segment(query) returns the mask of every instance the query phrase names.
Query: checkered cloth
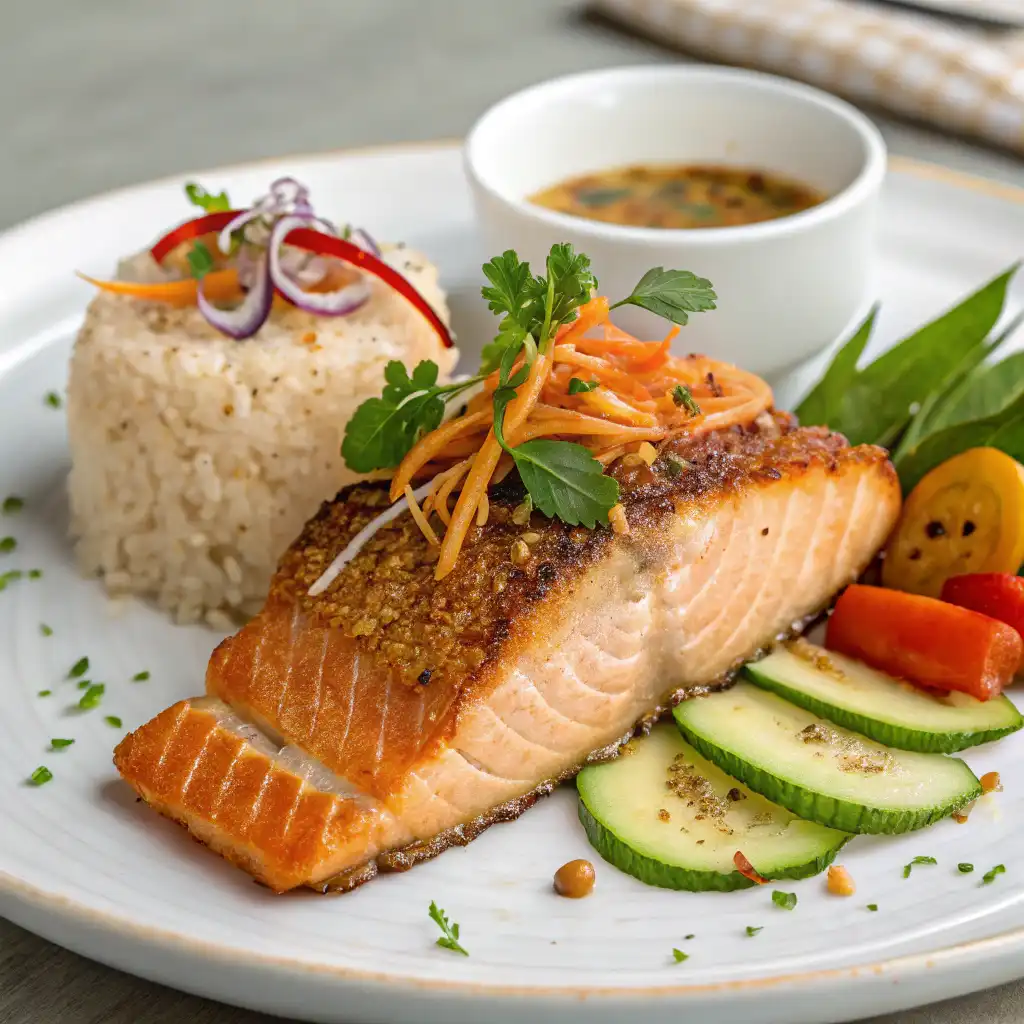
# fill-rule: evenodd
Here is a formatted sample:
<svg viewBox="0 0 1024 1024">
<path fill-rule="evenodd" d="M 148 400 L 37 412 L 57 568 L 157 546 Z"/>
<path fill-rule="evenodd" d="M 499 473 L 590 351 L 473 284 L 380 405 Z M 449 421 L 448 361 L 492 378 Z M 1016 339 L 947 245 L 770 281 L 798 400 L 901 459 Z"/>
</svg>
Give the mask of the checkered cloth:
<svg viewBox="0 0 1024 1024">
<path fill-rule="evenodd" d="M 971 28 L 960 22 L 849 0 L 593 0 L 596 10 L 658 40 L 720 62 L 769 70 L 809 82 L 829 91 L 1019 151 L 1024 151 L 1024 32 Z"/>
</svg>

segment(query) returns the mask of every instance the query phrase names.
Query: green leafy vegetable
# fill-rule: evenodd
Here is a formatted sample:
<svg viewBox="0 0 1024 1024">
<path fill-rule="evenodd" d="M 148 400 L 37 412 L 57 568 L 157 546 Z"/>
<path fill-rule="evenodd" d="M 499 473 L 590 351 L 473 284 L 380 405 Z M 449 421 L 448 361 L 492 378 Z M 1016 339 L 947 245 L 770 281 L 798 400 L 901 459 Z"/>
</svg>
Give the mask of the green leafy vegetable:
<svg viewBox="0 0 1024 1024">
<path fill-rule="evenodd" d="M 998 448 L 1019 461 L 1024 460 L 1024 393 L 1011 405 L 989 417 L 948 427 L 931 434 L 897 460 L 896 464 L 904 489 L 910 491 L 926 473 L 948 459 L 972 448 L 988 446 Z"/>
<path fill-rule="evenodd" d="M 83 710 L 90 710 L 96 708 L 100 703 L 105 690 L 105 685 L 102 683 L 97 683 L 89 686 L 79 701 L 78 706 Z"/>
<path fill-rule="evenodd" d="M 645 309 L 663 318 L 681 325 L 687 325 L 689 313 L 714 310 L 716 295 L 709 281 L 698 277 L 689 271 L 669 270 L 658 267 L 648 271 L 637 284 L 630 295 L 611 306 L 612 309 L 631 304 Z"/>
<path fill-rule="evenodd" d="M 752 937 L 758 934 L 762 929 L 763 931 L 763 926 L 753 927 L 755 926 L 747 926 L 745 930 L 748 937 Z"/>
<path fill-rule="evenodd" d="M 494 394 L 494 428 L 496 440 L 512 457 L 535 508 L 550 517 L 556 517 L 571 525 L 585 525 L 592 529 L 599 523 L 608 523 L 608 511 L 618 502 L 619 484 L 614 478 L 604 475 L 604 468 L 585 447 L 571 442 L 536 439 L 512 448 L 507 445 L 503 431 L 503 423 L 506 406 L 515 395 L 515 389 L 525 378 L 524 367 L 511 381 L 507 377 L 511 361 L 507 355 L 500 370 L 499 387 Z"/>
<path fill-rule="evenodd" d="M 1016 265 L 947 312 L 899 343 L 861 371 L 856 366 L 869 339 L 876 315 L 874 311 L 838 353 L 823 378 L 798 407 L 797 415 L 804 424 L 826 424 L 846 435 L 852 444 L 873 443 L 893 447 L 910 422 L 914 406 L 926 402 L 935 390 L 948 388 L 985 348 L 985 344 L 1003 309 L 1009 280 L 1017 270 Z"/>
<path fill-rule="evenodd" d="M 915 856 L 912 861 L 904 866 L 903 871 L 903 876 L 905 879 L 910 877 L 913 867 L 919 865 L 937 865 L 936 858 L 928 856 Z"/>
<path fill-rule="evenodd" d="M 970 863 L 963 862 L 958 864 L 958 871 L 963 874 L 972 873 L 974 870 L 974 865 Z"/>
<path fill-rule="evenodd" d="M 873 912 L 878 912 L 878 904 L 873 903 L 866 905 L 866 910 Z"/>
<path fill-rule="evenodd" d="M 982 884 L 991 884 L 999 874 L 1005 873 L 1006 867 L 1000 863 L 984 874 Z"/>
<path fill-rule="evenodd" d="M 122 720 L 119 716 L 109 715 L 104 717 L 104 722 L 111 727 L 119 729 L 122 728 Z"/>
<path fill-rule="evenodd" d="M 432 900 L 428 912 L 431 920 L 435 922 L 444 934 L 436 940 L 436 944 L 441 947 L 461 954 L 468 957 L 469 953 L 459 942 L 459 926 L 456 922 L 450 924 L 444 911 L 439 908 Z"/>
<path fill-rule="evenodd" d="M 190 182 L 185 185 L 185 191 L 190 203 L 204 210 L 207 214 L 232 210 L 231 204 L 225 191 L 215 194 L 208 193 L 205 188 L 195 183 Z"/>
<path fill-rule="evenodd" d="M 787 893 L 776 890 L 772 892 L 772 900 L 775 905 L 783 909 L 790 911 L 796 907 L 797 903 L 797 897 L 795 893 Z"/>
<path fill-rule="evenodd" d="M 673 948 L 672 952 L 675 963 L 680 963 L 685 961 L 689 958 L 688 954 L 682 951 L 677 948 Z"/>
<path fill-rule="evenodd" d="M 88 672 L 89 666 L 89 657 L 82 657 L 72 666 L 68 673 L 68 679 L 75 679 L 80 678 Z"/>
<path fill-rule="evenodd" d="M 41 635 L 45 637 L 49 637 L 53 635 L 53 630 L 50 626 L 45 623 L 41 623 L 39 628 Z"/>
<path fill-rule="evenodd" d="M 48 391 L 44 398 L 45 404 L 54 409 L 60 409 L 63 404 L 63 400 L 60 394 L 54 391 Z"/>
<path fill-rule="evenodd" d="M 678 383 L 672 391 L 672 397 L 674 404 L 680 407 L 685 407 L 692 417 L 700 415 L 701 410 L 698 404 L 694 398 L 689 387 Z"/>
<path fill-rule="evenodd" d="M 591 392 L 599 386 L 598 380 L 593 380 L 586 382 L 581 379 L 576 377 L 571 377 L 568 383 L 568 394 L 573 395 Z"/>
<path fill-rule="evenodd" d="M 9 553 L 15 550 L 17 546 L 17 542 L 15 538 L 11 536 L 7 536 L 0 539 L 0 553 Z"/>
<path fill-rule="evenodd" d="M 24 500 L 20 497 L 12 495 L 5 498 L 2 505 L 2 514 L 7 515 L 14 514 L 21 511 L 24 506 Z"/>
<path fill-rule="evenodd" d="M 136 673 L 132 678 L 132 682 L 141 682 L 148 681 L 151 676 L 150 672 L 147 670 Z"/>
<path fill-rule="evenodd" d="M 193 277 L 201 281 L 206 275 L 214 270 L 216 265 L 214 257 L 205 243 L 197 240 L 192 246 L 187 256 L 190 269 Z"/>
<path fill-rule="evenodd" d="M 443 418 L 446 400 L 483 378 L 477 377 L 459 383 L 437 386 L 438 368 L 433 361 L 421 361 L 410 376 L 401 361 L 391 360 L 385 368 L 386 385 L 380 398 L 370 398 L 361 404 L 347 425 L 341 451 L 347 465 L 359 473 L 396 467 L 420 437 L 438 426 Z"/>
<path fill-rule="evenodd" d="M 49 782 L 53 779 L 53 773 L 45 766 L 40 766 L 32 773 L 29 780 L 32 785 L 39 786 Z"/>
<path fill-rule="evenodd" d="M 75 740 L 73 739 L 57 738 L 52 738 L 50 742 L 51 749 L 57 750 L 66 748 L 74 744 Z"/>
</svg>

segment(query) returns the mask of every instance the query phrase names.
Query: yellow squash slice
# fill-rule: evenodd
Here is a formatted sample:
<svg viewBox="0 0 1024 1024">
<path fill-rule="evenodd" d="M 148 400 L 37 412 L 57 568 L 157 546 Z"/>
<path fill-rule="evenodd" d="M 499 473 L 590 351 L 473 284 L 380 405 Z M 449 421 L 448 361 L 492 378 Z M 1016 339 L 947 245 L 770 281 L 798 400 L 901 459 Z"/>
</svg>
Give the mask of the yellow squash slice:
<svg viewBox="0 0 1024 1024">
<path fill-rule="evenodd" d="M 998 449 L 984 447 L 969 450 L 939 465 L 922 479 L 906 501 L 899 524 L 888 545 L 883 568 L 883 584 L 891 588 L 938 597 L 945 579 L 967 573 L 990 572 L 1016 573 L 1024 561 L 1024 466 Z"/>
</svg>

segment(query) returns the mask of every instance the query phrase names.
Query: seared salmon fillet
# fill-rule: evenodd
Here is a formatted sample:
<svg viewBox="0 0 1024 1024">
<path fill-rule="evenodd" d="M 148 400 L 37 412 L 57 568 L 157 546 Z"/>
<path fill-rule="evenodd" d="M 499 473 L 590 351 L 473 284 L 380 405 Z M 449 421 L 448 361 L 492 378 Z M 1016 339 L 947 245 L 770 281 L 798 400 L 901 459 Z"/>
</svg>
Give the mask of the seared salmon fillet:
<svg viewBox="0 0 1024 1024">
<path fill-rule="evenodd" d="M 620 742 L 675 701 L 726 682 L 740 664 L 783 635 L 797 632 L 866 567 L 893 528 L 900 506 L 899 483 L 883 449 L 854 447 L 822 428 L 798 428 L 783 414 L 760 416 L 756 425 L 664 445 L 652 467 L 630 456 L 615 464 L 629 533 L 571 527 L 535 512 L 526 520 L 517 483 L 491 488 L 489 520 L 471 531 L 452 574 L 434 581 L 435 552 L 406 512 L 377 532 L 323 594 L 311 598 L 307 591 L 354 535 L 388 505 L 387 488 L 378 484 L 356 484 L 326 503 L 282 559 L 264 610 L 211 656 L 204 697 L 178 703 L 126 737 L 114 753 L 119 772 L 154 808 L 187 826 L 194 836 L 278 892 L 300 885 L 343 889 L 466 842 L 492 822 L 512 818 L 591 759 L 613 756 Z"/>
</svg>

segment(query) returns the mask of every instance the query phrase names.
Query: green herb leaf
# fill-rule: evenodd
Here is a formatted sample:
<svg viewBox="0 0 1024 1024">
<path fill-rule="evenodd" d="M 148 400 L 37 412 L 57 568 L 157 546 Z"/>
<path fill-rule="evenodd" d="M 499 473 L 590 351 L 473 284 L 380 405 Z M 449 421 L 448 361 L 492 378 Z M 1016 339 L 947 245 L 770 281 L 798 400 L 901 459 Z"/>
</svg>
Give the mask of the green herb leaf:
<svg viewBox="0 0 1024 1024">
<path fill-rule="evenodd" d="M 54 409 L 60 409 L 63 404 L 63 400 L 60 394 L 54 391 L 50 391 L 45 395 L 44 400 L 46 405 Z"/>
<path fill-rule="evenodd" d="M 695 938 L 695 935 L 691 933 L 684 936 L 685 940 L 689 941 Z"/>
<path fill-rule="evenodd" d="M 76 679 L 85 675 L 88 671 L 90 662 L 88 657 L 82 657 L 72 666 L 68 673 L 68 679 Z"/>
<path fill-rule="evenodd" d="M 2 514 L 7 515 L 14 514 L 21 511 L 24 506 L 24 500 L 20 497 L 12 495 L 5 498 L 2 505 Z"/>
<path fill-rule="evenodd" d="M 903 878 L 909 878 L 913 867 L 917 865 L 936 865 L 937 861 L 934 857 L 926 856 L 917 856 L 909 863 L 903 867 Z"/>
<path fill-rule="evenodd" d="M 15 550 L 17 546 L 17 542 L 15 538 L 11 536 L 7 536 L 0 539 L 0 553 L 9 553 Z"/>
<path fill-rule="evenodd" d="M 49 782 L 53 779 L 53 773 L 45 766 L 40 766 L 32 773 L 29 780 L 32 785 L 39 786 Z"/>
<path fill-rule="evenodd" d="M 66 748 L 74 744 L 75 740 L 74 739 L 52 738 L 50 742 L 52 749 L 57 750 Z"/>
<path fill-rule="evenodd" d="M 873 912 L 878 912 L 878 905 L 874 903 L 866 905 L 866 910 Z"/>
<path fill-rule="evenodd" d="M 680 963 L 685 961 L 689 958 L 688 954 L 682 951 L 677 948 L 673 948 L 672 952 L 675 963 Z"/>
<path fill-rule="evenodd" d="M 52 695 L 52 690 L 48 689 L 44 689 L 37 692 L 37 697 L 46 697 Z"/>
<path fill-rule="evenodd" d="M 42 570 L 38 569 L 32 569 L 28 571 L 27 575 L 29 579 L 36 580 L 42 578 L 43 574 Z"/>
<path fill-rule="evenodd" d="M 975 447 L 996 447 L 1019 461 L 1024 459 L 1024 393 L 1013 404 L 992 416 L 966 423 L 957 424 L 930 434 L 896 461 L 896 467 L 905 491 L 909 492 L 929 471 L 950 458 Z"/>
<path fill-rule="evenodd" d="M 698 404 L 694 398 L 689 387 L 678 383 L 672 391 L 672 397 L 674 404 L 680 407 L 685 407 L 691 416 L 697 416 L 701 414 L 701 410 Z"/>
<path fill-rule="evenodd" d="M 45 637 L 49 637 L 53 635 L 53 630 L 50 626 L 45 623 L 41 623 L 39 628 L 41 635 Z"/>
<path fill-rule="evenodd" d="M 132 678 L 132 682 L 141 682 L 148 681 L 151 676 L 150 672 L 147 670 L 136 673 Z"/>
<path fill-rule="evenodd" d="M 205 243 L 198 241 L 193 243 L 187 257 L 191 273 L 194 278 L 201 281 L 207 274 L 213 271 L 216 265 L 214 257 Z"/>
<path fill-rule="evenodd" d="M 88 679 L 85 679 L 78 681 L 77 686 L 80 689 L 88 689 L 92 685 L 92 681 Z"/>
<path fill-rule="evenodd" d="M 544 327 L 539 335 L 535 335 L 538 345 L 543 349 L 558 326 L 575 321 L 577 308 L 589 299 L 598 282 L 590 268 L 591 262 L 587 255 L 575 252 L 574 247 L 567 242 L 551 246 L 546 264 L 551 308 L 546 309 Z"/>
<path fill-rule="evenodd" d="M 598 380 L 593 380 L 586 382 L 581 379 L 576 377 L 571 377 L 568 383 L 568 394 L 573 395 L 592 392 L 599 386 Z"/>
<path fill-rule="evenodd" d="M 786 910 L 791 910 L 795 908 L 797 904 L 797 897 L 795 893 L 786 893 L 776 890 L 772 892 L 772 900 L 774 904 Z"/>
<path fill-rule="evenodd" d="M 1002 311 L 1010 279 L 1017 270 L 1017 264 L 959 304 L 895 346 L 863 370 L 857 371 L 857 363 L 870 335 L 874 320 L 874 312 L 837 355 L 827 373 L 796 410 L 799 418 L 804 424 L 826 424 L 846 436 L 852 444 L 871 443 L 892 447 L 910 422 L 913 406 L 923 404 L 935 390 L 947 388 L 984 346 Z"/>
<path fill-rule="evenodd" d="M 709 280 L 698 277 L 689 271 L 671 270 L 658 267 L 650 270 L 642 277 L 629 296 L 613 305 L 612 309 L 629 304 L 636 305 L 677 324 L 687 325 L 689 313 L 701 312 L 715 309 L 716 295 Z"/>
<path fill-rule="evenodd" d="M 957 865 L 959 872 L 965 874 L 972 873 L 974 870 L 974 865 L 970 863 L 964 862 Z"/>
<path fill-rule="evenodd" d="M 763 931 L 763 926 L 753 927 L 755 926 L 746 926 L 746 934 L 748 937 L 752 937 L 758 934 L 762 929 Z"/>
<path fill-rule="evenodd" d="M 618 502 L 619 486 L 615 479 L 604 474 L 604 466 L 583 446 L 570 442 L 535 439 L 512 449 L 512 455 L 521 478 L 538 509 L 549 517 L 556 517 L 570 525 L 584 525 L 593 529 L 598 523 L 607 524 L 609 511 Z"/>
<path fill-rule="evenodd" d="M 201 208 L 207 213 L 223 212 L 232 209 L 231 204 L 225 191 L 215 194 L 208 193 L 205 188 L 195 183 L 190 182 L 185 185 L 185 192 L 190 202 L 194 205 Z"/>
<path fill-rule="evenodd" d="M 79 701 L 79 707 L 84 710 L 89 710 L 93 709 L 99 705 L 105 690 L 105 685 L 101 683 L 97 683 L 89 686 Z"/>
<path fill-rule="evenodd" d="M 1005 873 L 1006 867 L 1000 863 L 984 874 L 982 884 L 991 884 L 999 874 Z"/>
<path fill-rule="evenodd" d="M 468 957 L 469 953 L 459 942 L 459 926 L 456 922 L 450 924 L 444 911 L 439 908 L 432 900 L 428 912 L 431 920 L 435 922 L 444 934 L 435 941 L 437 945 Z"/>
<path fill-rule="evenodd" d="M 20 570 L 10 570 L 1 574 L 0 575 L 0 591 L 4 590 L 10 582 L 21 580 L 23 576 L 23 572 Z"/>
<path fill-rule="evenodd" d="M 104 717 L 104 722 L 111 727 L 119 729 L 122 728 L 122 720 L 119 716 L 109 715 Z"/>
</svg>

